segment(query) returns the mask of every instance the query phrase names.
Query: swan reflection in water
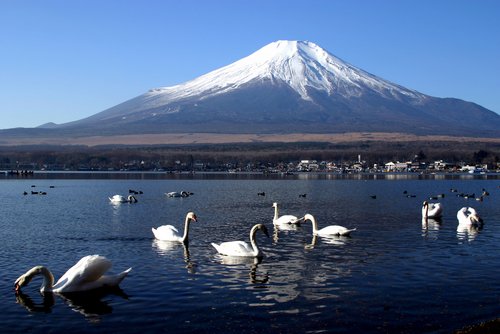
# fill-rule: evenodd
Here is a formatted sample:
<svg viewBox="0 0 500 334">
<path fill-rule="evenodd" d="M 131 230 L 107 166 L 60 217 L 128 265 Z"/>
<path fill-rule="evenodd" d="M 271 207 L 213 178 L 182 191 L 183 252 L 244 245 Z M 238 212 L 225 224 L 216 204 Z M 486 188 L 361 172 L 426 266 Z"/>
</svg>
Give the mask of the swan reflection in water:
<svg viewBox="0 0 500 334">
<path fill-rule="evenodd" d="M 225 256 L 218 254 L 215 257 L 217 261 L 224 265 L 231 267 L 231 266 L 238 267 L 245 267 L 245 272 L 249 269 L 249 283 L 254 284 L 266 284 L 269 280 L 269 276 L 267 272 L 261 274 L 258 270 L 259 266 L 262 262 L 262 257 L 249 257 L 229 256 Z M 238 281 L 242 276 L 240 270 L 236 271 L 230 271 L 235 274 L 231 277 L 228 277 L 228 279 L 223 279 L 223 281 L 231 282 Z"/>
<path fill-rule="evenodd" d="M 433 237 L 435 240 L 441 227 L 442 219 L 440 218 L 427 218 L 423 217 L 422 220 L 422 236 L 425 237 Z"/>
<path fill-rule="evenodd" d="M 156 250 L 158 254 L 164 256 L 173 254 L 179 247 L 183 247 L 183 257 L 186 264 L 186 268 L 188 273 L 192 274 L 196 273 L 196 264 L 192 261 L 190 257 L 189 246 L 185 243 L 181 243 L 173 241 L 166 241 L 162 240 L 154 239 L 152 245 L 152 247 Z"/>
<path fill-rule="evenodd" d="M 457 230 L 457 236 L 458 240 L 463 241 L 470 241 L 468 242 L 474 241 L 477 236 L 482 228 L 482 226 L 468 225 L 470 226 L 464 225 L 458 225 Z"/>
<path fill-rule="evenodd" d="M 274 225 L 273 234 L 273 238 L 272 238 L 274 243 L 277 244 L 279 241 L 280 236 L 279 235 L 281 231 L 284 235 L 288 234 L 292 231 L 297 231 L 301 229 L 301 226 L 296 224 L 288 224 L 286 225 Z"/>
<path fill-rule="evenodd" d="M 346 244 L 351 238 L 351 236 L 330 235 L 320 236 L 314 234 L 313 233 L 312 238 L 310 243 L 305 245 L 304 248 L 307 249 L 314 249 L 318 241 L 318 238 L 321 238 L 321 243 L 323 243 L 333 245 L 342 246 Z"/>
<path fill-rule="evenodd" d="M 232 257 L 216 254 L 213 259 L 224 266 L 215 268 L 213 273 L 218 276 L 225 289 L 234 290 L 244 288 L 252 292 L 257 301 L 248 305 L 255 307 L 268 307 L 274 304 L 273 313 L 295 314 L 297 310 L 293 301 L 299 298 L 312 301 L 326 300 L 338 297 L 343 294 L 351 294 L 352 288 L 343 284 L 343 278 L 352 275 L 352 267 L 356 257 L 343 249 L 345 244 L 350 242 L 355 238 L 347 237 L 321 237 L 316 235 L 312 237 L 311 243 L 306 245 L 307 251 L 300 251 L 300 244 L 297 252 L 287 253 L 273 252 L 271 248 L 266 251 L 267 256 L 263 258 L 239 257 Z M 322 252 L 327 260 L 322 266 L 310 266 L 310 259 L 315 257 L 317 252 Z M 297 237 L 295 233 L 280 235 L 281 239 L 290 238 L 295 241 Z M 309 282 L 305 286 L 303 282 Z"/>
<path fill-rule="evenodd" d="M 113 309 L 109 302 L 108 297 L 115 296 L 128 300 L 128 296 L 118 287 L 102 288 L 90 291 L 81 292 L 63 293 L 55 294 L 51 292 L 46 292 L 40 293 L 42 300 L 38 300 L 34 301 L 30 296 L 20 291 L 15 293 L 17 303 L 26 308 L 29 312 L 38 313 L 50 313 L 56 302 L 56 295 L 62 299 L 71 309 L 81 314 L 90 322 L 99 322 L 102 315 L 111 314 Z"/>
</svg>

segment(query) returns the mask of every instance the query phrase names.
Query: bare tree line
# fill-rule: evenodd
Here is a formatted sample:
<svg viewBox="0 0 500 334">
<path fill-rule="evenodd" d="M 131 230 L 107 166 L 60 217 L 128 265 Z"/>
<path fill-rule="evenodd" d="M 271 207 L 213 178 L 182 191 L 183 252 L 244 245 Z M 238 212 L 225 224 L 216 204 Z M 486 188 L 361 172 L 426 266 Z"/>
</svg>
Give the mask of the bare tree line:
<svg viewBox="0 0 500 334">
<path fill-rule="evenodd" d="M 389 142 L 364 141 L 352 143 L 323 143 L 311 142 L 289 143 L 214 144 L 155 146 L 110 146 L 106 147 L 60 146 L 0 147 L 0 169 L 10 169 L 19 166 L 31 166 L 35 169 L 53 166 L 75 170 L 83 167 L 93 169 L 119 169 L 132 164 L 137 168 L 149 169 L 160 168 L 174 168 L 180 164 L 189 166 L 199 162 L 209 166 L 259 164 L 273 165 L 308 159 L 311 160 L 340 162 L 357 160 L 359 155 L 369 164 L 380 164 L 390 161 L 407 161 L 416 159 L 429 162 L 443 160 L 452 163 L 464 162 L 469 163 L 497 164 L 500 160 L 500 144 L 495 143 L 473 142 Z"/>
</svg>

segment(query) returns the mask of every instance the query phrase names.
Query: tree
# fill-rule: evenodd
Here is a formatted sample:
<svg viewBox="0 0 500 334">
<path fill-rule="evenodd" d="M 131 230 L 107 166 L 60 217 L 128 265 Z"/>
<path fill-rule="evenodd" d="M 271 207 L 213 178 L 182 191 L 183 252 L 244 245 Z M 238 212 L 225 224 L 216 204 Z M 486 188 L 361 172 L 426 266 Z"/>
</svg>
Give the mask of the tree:
<svg viewBox="0 0 500 334">
<path fill-rule="evenodd" d="M 473 153 L 473 161 L 477 163 L 482 163 L 483 161 L 489 154 L 488 152 L 483 150 L 479 150 L 479 151 Z"/>
</svg>

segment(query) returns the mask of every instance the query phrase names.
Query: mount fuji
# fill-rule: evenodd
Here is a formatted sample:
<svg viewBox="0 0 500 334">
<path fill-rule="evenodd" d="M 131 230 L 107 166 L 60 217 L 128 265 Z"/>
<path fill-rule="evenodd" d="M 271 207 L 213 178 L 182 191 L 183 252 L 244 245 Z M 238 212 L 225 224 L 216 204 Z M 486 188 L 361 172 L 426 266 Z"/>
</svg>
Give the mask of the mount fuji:
<svg viewBox="0 0 500 334">
<path fill-rule="evenodd" d="M 453 98 L 442 98 L 432 97 L 385 80 L 356 67 L 336 57 L 310 41 L 282 41 L 272 42 L 250 55 L 226 66 L 179 85 L 154 89 L 111 108 L 84 119 L 59 125 L 51 124 L 47 131 L 67 130 L 73 133 L 93 133 L 103 135 L 160 133 L 250 133 L 254 134 L 275 133 L 401 132 L 405 133 L 495 137 L 500 136 L 500 115 L 473 103 Z"/>
</svg>

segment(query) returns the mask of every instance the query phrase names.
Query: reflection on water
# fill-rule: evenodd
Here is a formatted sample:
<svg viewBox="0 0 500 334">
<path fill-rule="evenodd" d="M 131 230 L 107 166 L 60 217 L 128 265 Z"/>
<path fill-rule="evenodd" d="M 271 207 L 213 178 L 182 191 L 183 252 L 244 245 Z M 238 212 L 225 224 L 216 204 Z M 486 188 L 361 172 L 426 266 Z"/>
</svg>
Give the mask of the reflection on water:
<svg viewBox="0 0 500 334">
<path fill-rule="evenodd" d="M 274 229 L 273 230 L 273 234 L 272 238 L 274 243 L 276 244 L 279 242 L 280 238 L 280 233 L 285 236 L 289 234 L 291 230 L 292 231 L 297 231 L 301 228 L 300 225 L 294 224 L 290 224 L 286 225 L 282 225 L 278 226 L 279 225 L 273 225 Z"/>
<path fill-rule="evenodd" d="M 449 333 L 463 326 L 492 318 L 498 313 L 500 262 L 497 241 L 500 237 L 499 182 L 495 179 L 462 179 L 458 176 L 441 180 L 425 176 L 387 175 L 352 178 L 344 176 L 315 176 L 285 178 L 217 177 L 212 179 L 195 176 L 166 179 L 147 176 L 141 179 L 70 180 L 1 180 L 0 194 L 2 199 L 0 226 L 0 277 L 1 291 L 10 291 L 3 300 L 0 328 L 4 333 L 15 327 L 20 332 L 66 332 L 78 327 L 82 332 L 108 332 L 135 333 L 138 329 L 150 332 L 165 332 L 178 333 L 201 332 L 239 333 L 243 332 L 280 333 L 332 332 L 337 333 Z M 89 254 L 102 254 L 112 260 L 114 268 L 131 267 L 135 268 L 121 286 L 132 298 L 112 295 L 48 295 L 44 297 L 37 294 L 11 296 L 12 284 L 22 268 L 43 264 L 50 267 L 56 276 L 60 276 L 74 260 Z M 288 211 L 313 214 L 324 225 L 356 226 L 357 231 L 349 237 L 314 237 L 310 223 L 283 229 L 272 226 L 272 202 L 277 202 Z M 258 243 L 264 254 L 262 259 L 225 257 L 217 254 L 210 243 L 222 240 L 246 240 L 250 227 L 259 222 L 274 229 L 272 238 L 259 238 Z M 183 217 L 190 211 L 197 212 L 204 224 L 192 224 L 189 245 L 155 240 L 150 228 L 168 223 L 172 217 Z M 465 193 L 480 193 L 484 187 L 491 195 L 474 204 L 487 222 L 484 229 L 457 229 L 456 210 L 471 203 L 466 198 L 456 196 L 450 189 Z M 445 193 L 443 219 L 421 221 L 421 203 L 432 195 Z M 108 194 L 126 193 L 130 189 L 144 190 L 137 204 L 114 206 L 109 203 Z M 188 189 L 196 194 L 183 201 L 167 201 L 164 194 L 170 189 Z M 46 196 L 22 196 L 33 182 L 40 189 L 56 184 Z M 479 288 L 463 289 L 463 282 Z M 85 316 L 74 316 L 75 311 Z"/>
<path fill-rule="evenodd" d="M 346 244 L 346 242 L 351 238 L 350 234 L 349 236 L 325 235 L 319 236 L 313 235 L 311 241 L 311 243 L 306 247 L 309 248 L 314 248 L 318 239 L 321 239 L 321 242 L 324 243 L 328 244 L 341 246 Z"/>
<path fill-rule="evenodd" d="M 437 239 L 438 237 L 438 233 L 441 227 L 442 222 L 442 218 L 422 218 L 422 236 L 423 236 L 430 239 Z"/>
<path fill-rule="evenodd" d="M 458 224 L 457 229 L 457 237 L 459 241 L 466 241 L 471 242 L 475 240 L 479 233 L 482 228 L 482 227 L 474 225 L 470 225 Z"/>
<path fill-rule="evenodd" d="M 252 257 L 230 256 L 226 256 L 218 254 L 215 255 L 216 260 L 222 264 L 227 265 L 257 265 L 261 263 L 262 262 L 262 258 Z"/>
<path fill-rule="evenodd" d="M 156 249 L 157 253 L 164 256 L 167 255 L 171 255 L 175 256 L 176 251 L 182 248 L 183 252 L 183 258 L 186 265 L 185 267 L 190 274 L 196 274 L 196 267 L 195 263 L 191 261 L 190 255 L 189 248 L 188 244 L 177 242 L 154 239 L 152 245 L 153 249 Z"/>
<path fill-rule="evenodd" d="M 56 296 L 63 300 L 65 304 L 75 311 L 81 314 L 90 322 L 95 323 L 101 320 L 100 316 L 112 313 L 112 308 L 109 304 L 109 302 L 104 299 L 110 296 L 118 296 L 126 300 L 129 297 L 119 288 L 115 288 L 111 289 L 102 289 L 84 292 L 59 294 L 54 294 L 50 292 L 41 293 L 39 297 L 43 300 L 36 302 L 26 294 L 20 292 L 16 293 L 16 302 L 25 308 L 30 312 L 35 312 L 51 313 L 56 301 Z"/>
<path fill-rule="evenodd" d="M 50 313 L 55 302 L 54 294 L 50 293 L 45 293 L 41 294 L 42 302 L 37 302 L 33 301 L 28 295 L 23 293 L 19 291 L 19 292 L 15 294 L 17 303 L 26 308 L 30 312 L 37 312 Z"/>
<path fill-rule="evenodd" d="M 224 256 L 216 253 L 215 257 L 216 261 L 222 265 L 229 266 L 235 266 L 231 269 L 224 272 L 230 276 L 221 279 L 225 282 L 237 282 L 244 276 L 240 275 L 245 272 L 248 272 L 249 282 L 251 284 L 258 284 L 258 285 L 267 283 L 269 279 L 268 273 L 265 271 L 259 270 L 259 266 L 262 262 L 262 258 L 250 257 L 246 257 Z"/>
</svg>

